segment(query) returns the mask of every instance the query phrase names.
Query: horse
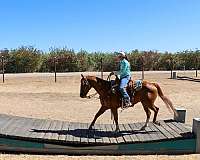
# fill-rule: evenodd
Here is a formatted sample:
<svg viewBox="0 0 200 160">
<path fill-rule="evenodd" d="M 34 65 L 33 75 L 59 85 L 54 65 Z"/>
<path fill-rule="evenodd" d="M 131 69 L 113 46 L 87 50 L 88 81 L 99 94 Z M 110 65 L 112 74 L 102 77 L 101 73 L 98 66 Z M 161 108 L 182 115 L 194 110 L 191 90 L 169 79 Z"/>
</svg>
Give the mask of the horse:
<svg viewBox="0 0 200 160">
<path fill-rule="evenodd" d="M 94 117 L 94 118 L 89 127 L 89 129 L 92 129 L 98 117 L 103 114 L 106 110 L 110 109 L 113 116 L 114 116 L 114 120 L 116 127 L 115 131 L 117 132 L 119 131 L 118 118 L 118 110 L 122 105 L 122 100 L 120 92 L 113 93 L 111 87 L 111 82 L 94 76 L 87 76 L 85 77 L 81 74 L 80 97 L 83 98 L 87 98 L 88 91 L 92 88 L 94 88 L 99 95 L 101 106 L 100 108 Z M 177 113 L 170 99 L 164 95 L 161 88 L 157 83 L 153 83 L 146 81 L 142 81 L 142 86 L 140 90 L 134 92 L 134 96 L 132 97 L 131 98 L 131 103 L 134 105 L 140 101 L 146 114 L 146 121 L 144 125 L 140 130 L 144 130 L 148 125 L 150 118 L 151 113 L 150 109 L 154 112 L 153 123 L 160 125 L 156 120 L 159 109 L 154 103 L 158 95 L 163 101 L 168 109 L 173 111 L 175 116 L 177 116 Z M 134 83 L 131 79 L 127 88 L 128 91 L 134 89 L 133 86 Z M 119 84 L 119 79 L 118 82 Z"/>
</svg>

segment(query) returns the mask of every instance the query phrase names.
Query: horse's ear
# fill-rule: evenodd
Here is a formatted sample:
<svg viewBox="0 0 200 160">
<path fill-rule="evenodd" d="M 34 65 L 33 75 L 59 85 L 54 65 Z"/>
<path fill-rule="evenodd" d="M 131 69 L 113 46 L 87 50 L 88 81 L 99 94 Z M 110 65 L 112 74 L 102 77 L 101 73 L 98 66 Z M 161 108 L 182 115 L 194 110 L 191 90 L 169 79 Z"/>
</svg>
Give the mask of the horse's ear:
<svg viewBox="0 0 200 160">
<path fill-rule="evenodd" d="M 81 74 L 81 77 L 84 78 L 83 74 Z"/>
</svg>

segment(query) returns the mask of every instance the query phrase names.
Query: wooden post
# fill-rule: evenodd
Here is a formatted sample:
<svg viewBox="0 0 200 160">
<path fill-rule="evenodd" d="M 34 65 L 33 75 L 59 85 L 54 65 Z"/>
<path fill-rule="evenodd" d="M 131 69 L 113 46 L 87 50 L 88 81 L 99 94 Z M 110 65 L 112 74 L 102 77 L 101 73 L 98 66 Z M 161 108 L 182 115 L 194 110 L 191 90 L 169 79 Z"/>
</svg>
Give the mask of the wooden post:
<svg viewBox="0 0 200 160">
<path fill-rule="evenodd" d="M 178 114 L 178 116 L 174 115 L 174 120 L 178 122 L 185 123 L 186 113 L 186 109 L 182 108 L 175 108 L 175 109 Z"/>
<path fill-rule="evenodd" d="M 193 121 L 192 132 L 195 134 L 196 138 L 196 153 L 200 153 L 200 118 L 194 118 Z"/>
<path fill-rule="evenodd" d="M 171 72 L 171 80 L 173 77 L 172 73 L 173 71 L 173 60 L 171 56 L 170 60 L 170 64 Z"/>
<path fill-rule="evenodd" d="M 144 80 L 144 58 L 142 56 L 142 80 Z"/>
<path fill-rule="evenodd" d="M 198 60 L 196 56 L 196 66 L 195 64 L 196 68 L 196 78 L 198 75 Z"/>
<path fill-rule="evenodd" d="M 196 68 L 196 78 L 198 75 L 198 71 L 197 73 L 198 70 Z"/>
<path fill-rule="evenodd" d="M 4 66 L 4 56 L 2 56 L 2 73 L 3 83 L 5 82 L 4 71 L 5 73 Z"/>
<path fill-rule="evenodd" d="M 55 79 L 55 84 L 57 80 L 57 78 L 56 71 L 57 73 L 56 68 L 56 57 L 54 57 L 54 67 Z"/>
<path fill-rule="evenodd" d="M 177 79 L 177 75 L 176 72 L 173 72 L 172 79 Z"/>
<path fill-rule="evenodd" d="M 103 80 L 103 59 L 101 57 L 101 61 L 100 65 L 102 66 L 100 66 L 101 72 L 101 77 Z"/>
</svg>

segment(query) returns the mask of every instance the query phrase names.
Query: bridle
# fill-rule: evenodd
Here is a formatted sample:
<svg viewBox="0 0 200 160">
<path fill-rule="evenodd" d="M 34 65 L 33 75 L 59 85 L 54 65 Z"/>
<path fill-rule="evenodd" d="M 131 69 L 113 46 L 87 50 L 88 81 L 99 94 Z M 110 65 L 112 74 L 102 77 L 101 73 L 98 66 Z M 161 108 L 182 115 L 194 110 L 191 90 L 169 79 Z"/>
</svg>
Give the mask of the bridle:
<svg viewBox="0 0 200 160">
<path fill-rule="evenodd" d="M 91 86 L 88 80 L 87 81 L 87 77 L 86 79 L 81 73 L 81 76 L 84 80 L 85 85 L 89 88 L 91 88 Z M 95 93 L 87 96 L 87 94 L 85 98 L 90 99 L 94 97 L 98 94 L 96 91 Z M 98 97 L 98 99 L 99 99 L 99 98 Z"/>
</svg>

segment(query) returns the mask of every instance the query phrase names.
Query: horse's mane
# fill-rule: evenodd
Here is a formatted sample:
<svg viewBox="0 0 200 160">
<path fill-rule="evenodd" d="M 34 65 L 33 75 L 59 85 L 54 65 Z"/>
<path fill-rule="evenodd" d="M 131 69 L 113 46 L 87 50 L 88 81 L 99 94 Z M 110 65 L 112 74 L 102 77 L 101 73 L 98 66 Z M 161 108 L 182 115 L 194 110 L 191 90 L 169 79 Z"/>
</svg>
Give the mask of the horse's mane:
<svg viewBox="0 0 200 160">
<path fill-rule="evenodd" d="M 103 78 L 96 77 L 97 81 L 97 83 L 101 83 L 102 86 L 106 86 L 104 87 L 108 90 L 110 90 L 111 84 L 111 82 L 107 80 L 101 79 Z"/>
<path fill-rule="evenodd" d="M 109 90 L 111 86 L 111 82 L 98 77 L 92 76 L 87 76 L 88 80 L 91 81 L 89 80 L 93 81 L 91 80 L 96 80 L 96 81 L 99 85 L 100 83 L 102 87 L 105 87 L 105 89 Z"/>
</svg>

